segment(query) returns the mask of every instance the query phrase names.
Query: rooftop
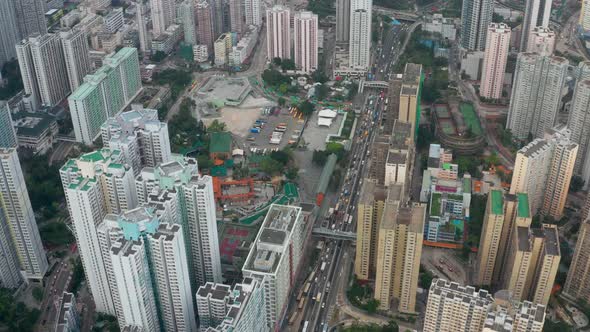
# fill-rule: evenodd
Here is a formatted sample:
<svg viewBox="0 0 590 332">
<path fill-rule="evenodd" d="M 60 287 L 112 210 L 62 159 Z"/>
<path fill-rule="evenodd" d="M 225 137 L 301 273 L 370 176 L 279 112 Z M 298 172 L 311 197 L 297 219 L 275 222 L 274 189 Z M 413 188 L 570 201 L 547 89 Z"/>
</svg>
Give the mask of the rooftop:
<svg viewBox="0 0 590 332">
<path fill-rule="evenodd" d="M 419 84 L 420 82 L 422 71 L 422 64 L 407 63 L 404 70 L 403 77 L 403 84 Z"/>
<path fill-rule="evenodd" d="M 550 147 L 547 141 L 546 140 L 537 138 L 527 145 L 519 150 L 518 153 L 522 154 L 526 157 L 533 157 L 535 156 L 542 151 L 550 149 Z"/>
<path fill-rule="evenodd" d="M 545 250 L 546 254 L 554 256 L 560 256 L 559 238 L 557 228 L 553 225 L 543 225 L 543 229 L 545 238 Z"/>
<path fill-rule="evenodd" d="M 490 194 L 491 196 L 491 203 L 492 213 L 496 215 L 501 215 L 504 213 L 503 208 L 503 195 L 501 190 L 495 189 L 493 190 L 492 190 Z"/>
<path fill-rule="evenodd" d="M 56 120 L 54 116 L 49 114 L 43 113 L 18 112 L 14 118 L 14 126 L 18 135 L 23 136 L 37 136 L 41 134 L 51 126 Z"/>
<path fill-rule="evenodd" d="M 518 226 L 516 232 L 517 230 L 518 250 L 520 251 L 529 252 L 531 251 L 529 238 L 529 228 L 527 227 Z"/>
<path fill-rule="evenodd" d="M 518 209 L 517 213 L 518 217 L 525 218 L 529 218 L 530 216 L 530 209 L 529 205 L 528 194 L 524 193 L 519 193 L 517 194 L 518 200 Z"/>
<path fill-rule="evenodd" d="M 227 132 L 214 132 L 210 134 L 210 153 L 231 153 L 231 146 L 232 138 L 231 133 Z"/>
</svg>

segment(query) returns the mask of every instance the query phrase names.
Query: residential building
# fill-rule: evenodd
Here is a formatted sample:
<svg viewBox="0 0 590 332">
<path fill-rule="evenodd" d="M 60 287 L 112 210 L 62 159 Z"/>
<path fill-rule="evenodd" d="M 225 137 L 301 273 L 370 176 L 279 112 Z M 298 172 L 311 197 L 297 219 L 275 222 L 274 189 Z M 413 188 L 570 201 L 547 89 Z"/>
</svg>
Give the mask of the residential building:
<svg viewBox="0 0 590 332">
<path fill-rule="evenodd" d="M 488 26 L 492 22 L 493 4 L 493 0 L 476 0 L 463 2 L 461 17 L 461 47 L 470 51 L 483 51 L 486 44 L 486 35 Z"/>
<path fill-rule="evenodd" d="M 157 36 L 165 32 L 170 25 L 174 23 L 176 16 L 176 4 L 175 0 L 150 0 L 151 16 L 152 17 L 153 31 L 154 35 Z"/>
<path fill-rule="evenodd" d="M 59 33 L 63 50 L 68 77 L 70 90 L 75 91 L 82 83 L 85 76 L 91 72 L 91 63 L 89 57 L 89 50 L 87 36 L 83 29 L 71 29 L 71 30 L 63 31 Z"/>
<path fill-rule="evenodd" d="M 318 16 L 308 11 L 303 11 L 301 12 L 297 12 L 294 17 L 294 58 L 296 67 L 307 73 L 311 73 L 317 69 L 318 65 Z"/>
<path fill-rule="evenodd" d="M 244 31 L 246 26 L 245 21 L 244 8 L 244 4 L 242 0 L 229 0 L 230 22 L 230 27 L 232 32 L 235 32 L 241 36 Z"/>
<path fill-rule="evenodd" d="M 215 65 L 218 66 L 224 66 L 228 64 L 228 58 L 229 52 L 232 47 L 232 38 L 231 33 L 222 33 L 219 37 L 214 43 Z"/>
<path fill-rule="evenodd" d="M 230 303 L 232 300 L 232 291 L 229 285 L 208 282 L 205 284 L 200 286 L 196 294 L 196 300 L 200 325 L 199 326 L 203 331 L 210 327 L 214 328 L 221 324 L 229 310 Z"/>
<path fill-rule="evenodd" d="M 259 324 L 266 314 L 265 292 L 261 282 L 252 278 L 244 278 L 240 283 L 236 284 L 230 294 L 230 300 L 226 306 L 227 312 L 222 321 L 217 327 L 211 327 L 207 330 L 211 332 L 236 331 L 265 332 L 270 331 L 266 324 Z M 202 317 L 200 311 L 198 316 Z M 197 292 L 197 300 L 199 296 Z"/>
<path fill-rule="evenodd" d="M 262 21 L 261 8 L 261 4 L 260 0 L 244 0 L 244 4 L 245 24 L 248 25 L 253 25 L 259 27 L 261 26 Z"/>
<path fill-rule="evenodd" d="M 565 205 L 573 172 L 578 150 L 578 145 L 567 138 L 563 139 L 553 139 L 552 142 L 553 151 L 544 193 L 545 193 L 542 206 L 540 211 L 543 215 L 552 217 L 555 221 L 561 219 Z"/>
<path fill-rule="evenodd" d="M 21 274 L 21 270 L 16 248 L 11 232 L 11 228 L 6 211 L 3 206 L 0 205 L 0 286 L 9 289 L 16 289 L 23 283 L 23 275 Z"/>
<path fill-rule="evenodd" d="M 200 63 L 206 62 L 207 61 L 209 57 L 208 48 L 206 45 L 194 45 L 193 48 L 193 54 L 195 62 Z"/>
<path fill-rule="evenodd" d="M 270 61 L 275 58 L 287 59 L 291 59 L 291 33 L 290 22 L 291 18 L 290 11 L 287 7 L 277 5 L 266 10 L 267 38 L 267 57 Z"/>
<path fill-rule="evenodd" d="M 586 301 L 590 301 L 590 220 L 587 218 L 582 221 L 582 223 L 580 227 L 572 261 L 568 272 L 566 282 L 563 289 L 563 294 L 575 300 L 581 299 Z"/>
<path fill-rule="evenodd" d="M 45 154 L 52 148 L 54 143 L 57 142 L 57 136 L 59 132 L 57 121 L 55 116 L 49 113 L 39 112 L 34 112 L 21 111 L 16 114 L 14 120 L 14 129 L 16 130 L 18 145 L 21 148 L 27 149 L 35 154 Z"/>
<path fill-rule="evenodd" d="M 480 90 L 480 96 L 485 98 L 494 99 L 498 99 L 502 97 L 503 90 L 504 76 L 508 55 L 511 32 L 510 27 L 503 23 L 491 23 L 488 29 L 486 40 L 486 44 L 484 56 L 482 76 Z"/>
<path fill-rule="evenodd" d="M 45 35 L 32 37 L 23 41 L 16 46 L 21 74 L 25 88 L 25 93 L 33 96 L 38 107 L 41 104 L 48 106 L 55 106 L 65 98 L 71 91 L 68 84 L 67 71 L 64 56 L 63 49 L 58 35 L 52 34 L 43 34 Z"/>
<path fill-rule="evenodd" d="M 48 269 L 48 264 L 29 197 L 16 148 L 0 148 L 0 205 L 2 205 L 8 226 L 20 265 L 20 271 L 24 278 L 34 281 L 41 282 Z"/>
<path fill-rule="evenodd" d="M 417 136 L 420 119 L 420 103 L 419 98 L 422 85 L 422 65 L 420 64 L 407 63 L 404 70 L 399 102 L 398 120 L 412 124 L 412 140 L 414 140 Z"/>
<path fill-rule="evenodd" d="M 84 83 L 77 89 L 72 94 L 68 99 L 76 140 L 90 146 L 100 133 L 100 128 L 107 119 L 123 111 L 139 93 L 142 87 L 137 49 L 131 48 L 122 48 L 119 52 L 107 56 L 104 60 L 104 65 L 91 75 L 87 75 L 84 79 Z"/>
<path fill-rule="evenodd" d="M 480 80 L 483 64 L 483 60 L 485 53 L 482 51 L 467 51 L 462 53 L 461 64 L 461 73 L 466 75 L 467 78 L 473 80 Z"/>
<path fill-rule="evenodd" d="M 88 285 L 93 297 L 97 311 L 121 317 L 116 299 L 118 294 L 113 294 L 114 282 L 106 273 L 112 271 L 106 267 L 105 259 L 105 251 L 101 250 L 98 229 L 100 224 L 108 213 L 113 213 L 117 214 L 137 206 L 137 196 L 134 184 L 134 174 L 132 168 L 126 164 L 123 154 L 118 150 L 101 149 L 70 160 L 59 170 L 78 248 Z"/>
<path fill-rule="evenodd" d="M 17 147 L 18 143 L 16 133 L 13 125 L 10 107 L 10 105 L 5 101 L 0 100 L 0 148 L 12 148 Z"/>
<path fill-rule="evenodd" d="M 517 60 L 506 127 L 511 130 L 515 138 L 525 141 L 531 134 L 533 138 L 542 138 L 546 130 L 554 126 L 561 99 L 561 94 L 567 74 L 568 62 L 565 58 L 553 56 L 549 57 L 531 53 L 519 53 Z"/>
<path fill-rule="evenodd" d="M 451 282 L 441 279 L 434 279 L 430 286 L 423 331 L 428 332 L 482 331 L 487 332 L 522 331 L 542 332 L 545 319 L 545 306 L 540 304 L 534 304 L 528 301 L 520 302 L 512 298 L 508 292 L 504 291 L 497 292 L 494 297 L 482 288 L 478 291 L 472 286 L 462 286 L 455 282 Z"/>
<path fill-rule="evenodd" d="M 366 71 L 370 68 L 371 35 L 372 27 L 372 0 L 350 0 L 350 21 L 349 44 L 349 68 Z"/>
<path fill-rule="evenodd" d="M 16 57 L 17 55 L 14 45 L 18 43 L 20 37 L 14 4 L 14 1 L 2 1 L 0 4 L 0 31 L 2 31 L 0 34 L 0 67 L 3 67 L 6 62 Z"/>
<path fill-rule="evenodd" d="M 20 38 L 24 39 L 36 35 L 43 35 L 47 33 L 47 22 L 45 16 L 45 5 L 44 0 L 8 0 L 8 2 L 12 2 L 14 5 L 16 16 L 16 22 L 18 26 Z"/>
<path fill-rule="evenodd" d="M 146 7 L 143 1 L 139 1 L 136 5 L 136 19 L 138 28 L 139 38 L 140 51 L 145 55 L 150 49 L 150 42 L 149 38 L 150 38 L 147 27 L 146 16 Z"/>
<path fill-rule="evenodd" d="M 208 54 L 213 54 L 213 46 L 215 39 L 214 35 L 213 16 L 213 8 L 206 0 L 202 0 L 196 3 L 197 40 L 198 44 L 207 46 L 208 50 Z"/>
<path fill-rule="evenodd" d="M 160 164 L 169 162 L 172 158 L 168 131 L 168 126 L 166 122 L 161 122 L 158 118 L 158 111 L 153 109 L 145 109 L 140 105 L 132 105 L 132 110 L 127 112 L 122 113 L 108 119 L 101 127 L 102 142 L 104 146 L 113 150 L 118 150 L 122 152 L 128 164 L 132 166 L 135 175 L 137 176 L 144 167 L 155 167 Z"/>
<path fill-rule="evenodd" d="M 291 287 L 295 282 L 299 270 L 305 242 L 306 228 L 301 207 L 272 204 L 269 209 L 242 269 L 242 273 L 245 278 L 257 279 L 263 285 L 266 307 L 266 324 L 269 329 L 274 330 L 278 329 L 285 315 L 288 301 L 292 291 Z"/>
<path fill-rule="evenodd" d="M 548 28 L 539 27 L 535 27 L 530 33 L 528 37 L 528 43 L 526 48 L 526 52 L 532 53 L 536 53 L 542 56 L 551 56 L 555 48 L 556 36 L 552 30 Z M 546 1 L 549 3 L 551 1 Z"/>
<path fill-rule="evenodd" d="M 155 296 L 151 281 L 150 271 L 146 257 L 147 255 L 143 237 L 135 240 L 121 238 L 113 244 L 110 252 L 112 264 L 112 272 L 115 277 L 115 286 L 120 295 L 120 299 L 122 311 L 122 318 L 123 326 L 131 325 L 136 326 L 146 331 L 159 331 Z"/>
<path fill-rule="evenodd" d="M 529 42 L 530 44 L 531 35 L 536 28 L 548 28 L 550 19 L 552 0 L 527 0 L 526 2 L 524 14 L 522 34 L 519 50 L 522 52 L 531 52 L 528 48 Z"/>
<path fill-rule="evenodd" d="M 584 31 L 586 31 L 590 30 L 590 1 L 586 0 L 582 0 L 584 1 L 581 1 L 581 5 L 580 16 L 578 21 L 578 25 L 581 26 Z"/>
<path fill-rule="evenodd" d="M 154 38 L 152 40 L 151 44 L 152 52 L 157 52 L 159 51 L 164 53 L 167 55 L 171 53 L 176 45 L 181 41 L 183 33 L 180 25 L 175 24 L 171 24 L 166 30 L 165 32 Z"/>
<path fill-rule="evenodd" d="M 178 203 L 181 218 L 177 219 L 183 228 L 189 253 L 190 276 L 193 290 L 209 281 L 218 283 L 222 281 L 220 256 L 217 229 L 216 207 L 214 197 L 212 176 L 201 176 L 198 171 L 196 160 L 191 158 L 187 158 L 177 155 L 172 155 L 172 160 L 153 168 L 144 168 L 136 178 L 136 184 L 139 203 L 149 203 L 152 199 L 152 194 L 157 194 L 161 190 L 174 194 L 179 193 Z"/>
<path fill-rule="evenodd" d="M 571 131 L 571 140 L 579 145 L 579 149 L 574 168 L 574 173 L 582 177 L 585 181 L 585 185 L 587 188 L 590 181 L 590 129 L 587 127 L 590 126 L 590 80 L 584 79 L 577 82 L 574 89 L 574 94 L 572 100 L 568 122 L 568 127 Z"/>
<path fill-rule="evenodd" d="M 400 201 L 398 191 L 392 188 L 386 202 L 378 232 L 378 242 L 375 283 L 375 299 L 379 301 L 381 310 L 389 310 L 394 297 L 398 305 L 397 310 L 403 313 L 415 313 L 416 295 L 419 274 L 424 224 L 426 213 L 426 205 L 417 203 L 404 207 L 404 202 Z"/>
<path fill-rule="evenodd" d="M 233 46 L 231 51 L 229 54 L 229 62 L 230 66 L 240 66 L 251 56 L 258 39 L 259 28 L 255 26 L 250 26 L 243 34 L 237 45 Z"/>
<path fill-rule="evenodd" d="M 64 292 L 59 300 L 56 304 L 57 320 L 56 318 L 55 332 L 77 332 L 81 330 L 81 322 L 79 313 L 77 309 L 77 303 L 73 293 Z"/>
<path fill-rule="evenodd" d="M 104 15 L 103 24 L 103 28 L 105 32 L 110 33 L 115 33 L 121 29 L 124 26 L 123 8 L 115 8 L 111 9 L 105 17 Z"/>
<path fill-rule="evenodd" d="M 184 42 L 189 45 L 197 45 L 197 36 L 196 25 L 197 23 L 195 19 L 196 15 L 194 1 L 190 0 L 185 0 L 178 5 L 178 12 L 177 16 L 179 17 L 182 24 L 183 29 L 184 33 Z"/>
<path fill-rule="evenodd" d="M 351 19 L 350 10 L 350 4 L 351 0 L 337 0 L 335 5 L 336 9 L 336 42 L 340 43 L 344 43 L 348 44 L 349 40 L 350 30 L 350 17 Z"/>
<path fill-rule="evenodd" d="M 489 193 L 485 212 L 477 259 L 477 267 L 476 284 L 481 285 L 491 285 L 496 260 L 500 243 L 501 233 L 503 228 L 504 218 L 504 204 L 502 191 L 498 189 L 494 189 Z"/>
<path fill-rule="evenodd" d="M 379 227 L 381 222 L 386 199 L 388 194 L 386 190 L 375 182 L 368 179 L 364 179 L 362 184 L 358 203 L 356 211 L 357 215 L 356 241 L 356 252 L 354 269 L 357 279 L 362 280 L 366 280 L 373 279 L 376 271 L 377 250 Z"/>
</svg>

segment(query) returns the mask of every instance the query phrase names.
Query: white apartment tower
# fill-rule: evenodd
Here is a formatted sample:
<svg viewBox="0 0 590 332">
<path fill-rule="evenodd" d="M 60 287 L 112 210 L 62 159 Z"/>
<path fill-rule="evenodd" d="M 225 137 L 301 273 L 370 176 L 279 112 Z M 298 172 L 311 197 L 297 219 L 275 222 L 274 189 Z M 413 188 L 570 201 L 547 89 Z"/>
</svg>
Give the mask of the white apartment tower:
<svg viewBox="0 0 590 332">
<path fill-rule="evenodd" d="M 182 225 L 188 243 L 189 253 L 190 274 L 194 289 L 208 282 L 222 282 L 220 255 L 216 221 L 216 208 L 214 196 L 212 178 L 208 176 L 201 176 L 198 172 L 196 160 L 191 158 L 186 158 L 174 154 L 171 161 L 161 164 L 154 168 L 144 168 L 136 180 L 136 187 L 140 203 L 148 203 L 153 198 L 149 195 L 158 194 L 162 191 L 167 191 L 172 194 L 179 193 L 179 199 L 178 204 L 181 217 L 176 221 Z"/>
<path fill-rule="evenodd" d="M 539 27 L 544 28 L 548 28 L 550 19 L 552 0 L 526 0 L 526 4 L 522 29 L 522 33 L 519 50 L 522 52 L 532 52 L 528 48 L 530 38 L 534 30 Z"/>
<path fill-rule="evenodd" d="M 277 5 L 266 10 L 267 38 L 267 57 L 270 61 L 275 58 L 287 59 L 291 59 L 291 47 L 290 10 L 286 7 Z"/>
<path fill-rule="evenodd" d="M 368 70 L 370 66 L 371 30 L 372 32 L 372 0 L 350 0 L 350 22 L 349 45 L 349 67 L 355 69 L 364 70 Z"/>
<path fill-rule="evenodd" d="M 144 239 L 140 238 L 136 240 L 126 239 L 121 239 L 115 243 L 111 249 L 112 271 L 115 277 L 116 286 L 120 296 L 122 312 L 125 326 L 129 325 L 138 327 L 145 331 L 153 332 L 160 331 L 157 313 L 154 291 L 152 287 L 151 279 Z"/>
<path fill-rule="evenodd" d="M 491 23 L 487 31 L 486 46 L 484 55 L 482 75 L 480 91 L 480 96 L 492 99 L 498 99 L 502 97 L 504 77 L 509 50 L 511 31 L 510 27 L 503 23 Z"/>
<path fill-rule="evenodd" d="M 464 1 L 462 6 L 461 21 L 461 46 L 465 49 L 472 51 L 482 51 L 486 44 L 486 36 L 487 28 L 492 21 L 493 7 L 493 0 L 474 0 L 470 1 Z"/>
<path fill-rule="evenodd" d="M 294 53 L 295 65 L 303 71 L 307 73 L 311 73 L 317 69 L 318 63 L 318 17 L 317 15 L 307 11 L 295 13 L 294 24 Z"/>
<path fill-rule="evenodd" d="M 585 181 L 585 186 L 590 185 L 590 98 L 590 80 L 582 79 L 576 83 L 572 100 L 568 122 L 568 127 L 571 131 L 571 140 L 579 145 L 578 153 L 575 164 L 574 172 L 582 177 Z"/>
<path fill-rule="evenodd" d="M 43 247 L 28 194 L 24 177 L 21 168 L 16 149 L 14 148 L 0 148 L 0 204 L 5 212 L 3 214 L 6 219 L 16 253 L 19 260 L 20 270 L 24 278 L 38 281 L 42 280 L 48 268 L 48 264 Z"/>
<path fill-rule="evenodd" d="M 70 160 L 59 170 L 77 243 L 87 281 L 95 302 L 97 311 L 114 315 L 118 314 L 111 289 L 114 287 L 112 279 L 108 277 L 108 267 L 103 256 L 105 252 L 101 249 L 98 229 L 104 218 L 109 213 L 117 213 L 137 207 L 137 196 L 133 180 L 134 176 L 132 168 L 124 163 L 123 154 L 117 150 L 102 149 L 81 156 L 77 159 Z"/>
<path fill-rule="evenodd" d="M 11 234 L 10 225 L 8 218 L 3 207 L 0 205 L 0 286 L 5 288 L 12 289 L 18 288 L 23 280 L 20 271 L 20 265 L 13 239 Z"/>
<path fill-rule="evenodd" d="M 265 290 L 266 314 L 266 323 L 269 329 L 276 330 L 284 317 L 287 304 L 292 291 L 291 287 L 296 279 L 303 252 L 305 225 L 300 207 L 289 206 L 273 204 L 269 209 L 250 251 L 242 269 L 243 277 L 256 279 L 261 282 Z"/>
<path fill-rule="evenodd" d="M 137 3 L 136 16 L 136 21 L 138 26 L 139 40 L 140 48 L 141 52 L 145 54 L 145 53 L 149 51 L 151 47 L 150 46 L 149 35 L 147 27 L 146 17 L 146 7 L 144 3 L 143 5 L 143 0 L 141 0 Z"/>
<path fill-rule="evenodd" d="M 0 68 L 6 62 L 13 58 L 16 58 L 16 51 L 14 45 L 16 45 L 20 38 L 15 9 L 12 1 L 0 1 L 0 31 L 3 31 L 0 34 Z"/>
<path fill-rule="evenodd" d="M 548 28 L 536 27 L 531 32 L 528 37 L 526 52 L 532 53 L 536 53 L 543 56 L 549 56 L 553 54 L 555 48 L 556 38 L 555 32 Z"/>
<path fill-rule="evenodd" d="M 144 167 L 155 167 L 161 163 L 165 163 L 171 160 L 171 151 L 167 123 L 159 121 L 158 116 L 158 111 L 153 109 L 145 109 L 140 105 L 132 105 L 132 110 L 110 118 L 101 126 L 101 133 L 103 145 L 108 148 L 115 150 L 120 150 L 124 155 L 127 163 L 132 166 L 135 174 L 137 176 Z"/>
<path fill-rule="evenodd" d="M 254 25 L 259 27 L 261 24 L 261 7 L 260 0 L 244 0 L 244 4 L 245 24 L 248 25 Z"/>
<path fill-rule="evenodd" d="M 17 22 L 21 38 L 26 38 L 35 35 L 42 35 L 47 33 L 47 22 L 45 16 L 46 11 L 45 2 L 42 0 L 5 0 L 2 2 L 8 2 L 14 5 L 16 16 L 16 24 Z"/>
<path fill-rule="evenodd" d="M 561 99 L 561 92 L 567 76 L 568 61 L 561 57 L 549 57 L 531 53 L 520 53 L 518 56 L 506 127 L 511 130 L 513 135 L 517 138 L 523 140 L 527 139 L 531 134 L 533 138 L 542 138 L 546 130 L 554 126 Z"/>
<path fill-rule="evenodd" d="M 12 148 L 18 146 L 18 141 L 15 130 L 13 125 L 10 106 L 7 101 L 0 101 L 0 148 Z"/>
<path fill-rule="evenodd" d="M 73 91 L 77 89 L 82 83 L 85 76 L 91 72 L 91 63 L 89 57 L 89 50 L 86 32 L 82 29 L 71 29 L 73 30 L 59 32 L 62 45 L 69 82 L 70 90 Z"/>
<path fill-rule="evenodd" d="M 67 71 L 65 62 L 63 49 L 58 35 L 52 34 L 44 34 L 46 35 L 32 37 L 27 40 L 24 40 L 16 46 L 18 61 L 23 63 L 20 67 L 25 87 L 25 92 L 32 95 L 37 103 L 39 102 L 46 106 L 55 106 L 65 98 L 71 92 L 68 82 Z"/>
<path fill-rule="evenodd" d="M 177 15 L 182 23 L 184 34 L 184 43 L 191 45 L 197 45 L 196 24 L 196 16 L 194 1 L 190 0 L 185 0 L 178 5 L 178 13 Z"/>
<path fill-rule="evenodd" d="M 340 43 L 348 43 L 349 39 L 350 29 L 350 4 L 351 0 L 336 0 L 336 41 Z"/>
<path fill-rule="evenodd" d="M 156 37 L 164 33 L 169 26 L 175 22 L 176 16 L 176 4 L 175 0 L 150 0 L 151 16 L 152 16 L 153 32 Z"/>
<path fill-rule="evenodd" d="M 214 328 L 221 324 L 229 309 L 231 298 L 231 287 L 228 285 L 209 282 L 199 287 L 196 293 L 196 302 L 197 304 L 200 328 L 203 331 L 210 327 Z"/>
<path fill-rule="evenodd" d="M 145 323 L 137 324 L 137 308 L 133 307 L 133 297 L 138 295 L 121 289 L 121 277 L 117 269 L 119 262 L 113 258 L 112 251 L 120 247 L 121 240 L 134 243 L 143 251 L 149 274 L 149 279 L 133 276 L 124 278 L 123 285 L 141 283 L 147 284 L 154 294 L 154 300 L 146 299 L 144 307 L 149 308 L 153 305 L 157 308 L 158 316 L 166 331 L 196 331 L 196 325 L 189 275 L 189 269 L 183 232 L 180 225 L 162 222 L 153 207 L 145 205 L 125 212 L 119 215 L 110 214 L 105 217 L 99 228 L 101 250 L 106 252 L 105 262 L 108 267 L 107 272 L 108 276 L 117 286 L 113 293 L 119 314 L 119 325 L 137 325 L 146 327 Z M 141 314 L 145 314 L 145 309 L 139 308 Z"/>
</svg>

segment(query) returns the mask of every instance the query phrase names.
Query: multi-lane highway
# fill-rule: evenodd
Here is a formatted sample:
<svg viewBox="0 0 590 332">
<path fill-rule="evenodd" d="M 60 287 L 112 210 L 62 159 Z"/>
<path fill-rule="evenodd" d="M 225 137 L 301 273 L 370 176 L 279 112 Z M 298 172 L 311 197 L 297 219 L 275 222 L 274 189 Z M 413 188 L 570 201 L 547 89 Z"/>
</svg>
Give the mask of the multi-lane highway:
<svg viewBox="0 0 590 332">
<path fill-rule="evenodd" d="M 291 323 L 290 327 L 291 331 L 327 331 L 331 317 L 335 309 L 339 290 L 346 288 L 349 278 L 348 271 L 354 252 L 347 242 L 339 240 L 332 240 L 326 239 L 319 255 L 317 262 L 301 287 L 293 296 L 297 298 L 297 306 L 293 306 L 287 317 Z M 318 226 L 348 232 L 356 232 L 355 216 L 356 206 L 363 179 L 367 170 L 371 143 L 379 132 L 378 128 L 385 105 L 381 91 L 372 91 L 373 94 L 366 95 L 360 107 L 361 111 L 357 119 L 356 134 L 349 155 L 348 168 L 340 193 L 330 206 L 335 210 L 318 218 Z M 375 60 L 376 65 L 372 68 L 376 79 L 388 80 L 399 57 L 403 51 L 405 40 L 400 40 L 401 36 L 411 33 L 412 27 L 406 25 L 394 26 L 391 30 L 383 32 L 383 45 L 376 49 Z"/>
</svg>

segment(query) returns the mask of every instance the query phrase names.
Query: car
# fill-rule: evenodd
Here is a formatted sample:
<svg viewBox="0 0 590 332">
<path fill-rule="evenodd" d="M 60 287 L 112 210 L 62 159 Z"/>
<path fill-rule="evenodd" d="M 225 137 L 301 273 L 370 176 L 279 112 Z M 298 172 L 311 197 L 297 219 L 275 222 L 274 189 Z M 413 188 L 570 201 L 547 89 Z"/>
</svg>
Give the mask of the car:
<svg viewBox="0 0 590 332">
<path fill-rule="evenodd" d="M 321 306 L 321 308 L 325 308 L 325 302 L 323 302 Z"/>
</svg>

